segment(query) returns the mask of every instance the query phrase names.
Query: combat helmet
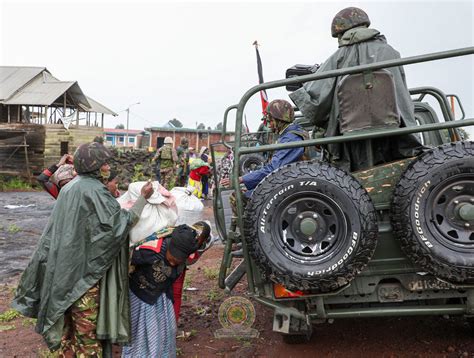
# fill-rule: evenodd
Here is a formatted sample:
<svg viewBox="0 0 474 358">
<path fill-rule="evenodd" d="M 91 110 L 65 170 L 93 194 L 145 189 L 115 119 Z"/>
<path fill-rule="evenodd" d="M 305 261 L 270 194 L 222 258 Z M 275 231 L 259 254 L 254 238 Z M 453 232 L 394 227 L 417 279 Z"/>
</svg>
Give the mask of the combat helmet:
<svg viewBox="0 0 474 358">
<path fill-rule="evenodd" d="M 272 118 L 285 122 L 291 123 L 294 119 L 294 110 L 292 105 L 288 101 L 280 99 L 272 100 L 268 105 L 266 109 L 267 113 L 271 115 Z"/>
<path fill-rule="evenodd" d="M 164 144 L 173 144 L 173 140 L 172 138 L 168 136 L 169 137 L 165 137 L 164 142 Z"/>
<path fill-rule="evenodd" d="M 112 154 L 103 144 L 95 142 L 80 145 L 76 150 L 74 154 L 74 167 L 77 173 L 80 174 L 90 173 L 97 170 L 111 158 L 112 158 Z"/>
<path fill-rule="evenodd" d="M 366 26 L 370 26 L 370 20 L 366 12 L 359 8 L 355 7 L 348 7 L 338 12 L 335 16 L 332 22 L 331 27 L 331 31 L 332 37 L 337 38 L 339 35 L 352 28 L 365 25 Z"/>
<path fill-rule="evenodd" d="M 188 145 L 189 143 L 189 142 L 188 138 L 184 137 L 182 137 L 180 141 L 181 145 Z"/>
</svg>

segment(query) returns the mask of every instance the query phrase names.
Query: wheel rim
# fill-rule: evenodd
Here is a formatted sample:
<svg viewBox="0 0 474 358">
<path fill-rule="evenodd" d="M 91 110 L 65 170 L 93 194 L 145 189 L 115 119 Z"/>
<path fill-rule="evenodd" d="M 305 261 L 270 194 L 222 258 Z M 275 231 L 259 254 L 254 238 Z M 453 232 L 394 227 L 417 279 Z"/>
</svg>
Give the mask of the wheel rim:
<svg viewBox="0 0 474 358">
<path fill-rule="evenodd" d="M 453 177 L 437 186 L 430 195 L 427 203 L 427 207 L 430 211 L 431 221 L 434 223 L 432 233 L 437 240 L 448 246 L 462 247 L 472 249 L 474 248 L 474 221 L 472 218 L 472 208 L 474 204 L 474 175 L 467 174 Z"/>
<path fill-rule="evenodd" d="M 313 262 L 320 262 L 330 258 L 341 249 L 348 231 L 348 222 L 341 207 L 335 201 L 323 194 L 311 192 L 301 192 L 282 201 L 279 206 L 274 219 L 271 222 L 271 236 L 277 240 L 277 246 L 288 256 L 296 261 Z"/>
<path fill-rule="evenodd" d="M 244 170 L 246 173 L 250 173 L 261 168 L 262 166 L 262 162 L 258 160 L 254 159 L 248 159 L 244 164 Z"/>
</svg>

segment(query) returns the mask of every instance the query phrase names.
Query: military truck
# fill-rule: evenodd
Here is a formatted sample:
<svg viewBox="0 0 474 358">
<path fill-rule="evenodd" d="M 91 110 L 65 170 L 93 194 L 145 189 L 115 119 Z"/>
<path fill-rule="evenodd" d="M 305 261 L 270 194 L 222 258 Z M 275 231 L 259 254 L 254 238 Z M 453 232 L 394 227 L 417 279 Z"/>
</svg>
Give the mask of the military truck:
<svg viewBox="0 0 474 358">
<path fill-rule="evenodd" d="M 234 168 L 239 168 L 240 158 L 244 155 L 300 146 L 310 147 L 363 140 L 367 145 L 367 156 L 371 159 L 371 140 L 404 134 L 419 133 L 425 146 L 430 148 L 418 156 L 366 168 L 356 172 L 348 172 L 328 162 L 323 157 L 287 165 L 271 173 L 256 187 L 247 205 L 243 208 L 237 169 L 233 172 L 231 189 L 217 186 L 214 196 L 214 212 L 217 228 L 226 243 L 219 277 L 219 286 L 229 292 L 245 274 L 249 293 L 254 300 L 274 309 L 273 330 L 281 333 L 287 343 L 306 341 L 311 337 L 313 324 L 332 319 L 354 317 L 442 315 L 462 315 L 474 326 L 474 142 L 463 140 L 458 128 L 474 125 L 474 118 L 466 118 L 459 99 L 455 95 L 448 96 L 438 88 L 424 87 L 410 89 L 415 109 L 416 127 L 367 129 L 335 137 L 314 138 L 301 142 L 254 146 L 248 146 L 241 141 L 243 112 L 247 101 L 260 90 L 299 84 L 330 77 L 375 73 L 386 68 L 474 54 L 474 47 L 466 48 L 305 75 L 261 84 L 248 90 L 237 105 L 230 106 L 224 113 L 223 138 L 225 138 L 228 114 L 236 109 L 235 142 L 220 142 L 234 150 Z M 238 216 L 231 221 L 228 198 L 230 192 L 235 192 Z M 457 98 L 463 118 L 455 120 L 450 102 Z M 243 246 L 243 259 L 239 264 L 231 253 L 236 244 Z"/>
</svg>

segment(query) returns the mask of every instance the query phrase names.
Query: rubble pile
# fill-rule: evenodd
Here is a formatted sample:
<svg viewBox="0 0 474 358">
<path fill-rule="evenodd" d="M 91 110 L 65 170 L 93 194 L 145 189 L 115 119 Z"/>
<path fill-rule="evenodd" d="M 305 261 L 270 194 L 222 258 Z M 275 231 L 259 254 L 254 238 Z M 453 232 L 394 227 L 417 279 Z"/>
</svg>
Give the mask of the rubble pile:
<svg viewBox="0 0 474 358">
<path fill-rule="evenodd" d="M 150 179 L 155 179 L 154 166 L 156 165 L 151 161 L 155 153 L 144 150 L 132 150 L 124 151 L 123 149 L 109 148 L 113 154 L 113 157 L 109 163 L 112 169 L 118 171 L 119 183 L 119 189 L 124 190 L 128 190 L 128 185 L 132 182 L 143 181 Z"/>
</svg>

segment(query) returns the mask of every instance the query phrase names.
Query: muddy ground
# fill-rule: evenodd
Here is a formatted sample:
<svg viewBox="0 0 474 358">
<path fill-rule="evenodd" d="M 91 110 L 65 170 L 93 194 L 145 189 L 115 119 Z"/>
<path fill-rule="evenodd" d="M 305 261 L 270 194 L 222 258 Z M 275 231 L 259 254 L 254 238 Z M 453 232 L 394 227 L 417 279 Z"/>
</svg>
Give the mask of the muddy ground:
<svg viewBox="0 0 474 358">
<path fill-rule="evenodd" d="M 186 290 L 178 332 L 186 331 L 188 338 L 178 340 L 179 356 L 188 357 L 394 357 L 474 357 L 474 343 L 472 331 L 463 319 L 455 317 L 370 318 L 358 319 L 342 319 L 316 326 L 312 340 L 307 344 L 292 346 L 283 343 L 280 336 L 272 331 L 272 311 L 255 302 L 257 315 L 254 327 L 261 333 L 258 339 L 214 339 L 214 332 L 221 327 L 217 317 L 218 306 L 229 296 L 217 288 L 216 277 L 223 249 L 222 245 L 214 245 L 198 263 L 188 269 L 186 287 L 197 290 Z M 20 273 L 26 266 L 55 201 L 44 192 L 0 193 L 0 314 L 8 310 L 14 288 Z M 8 322 L 0 322 L 0 357 L 47 357 L 47 350 L 40 336 L 34 332 L 34 321 L 23 317 L 18 317 Z M 233 294 L 245 295 L 245 283 L 239 283 Z M 210 202 L 206 202 L 205 216 L 212 218 Z M 35 205 L 6 210 L 5 205 Z M 119 356 L 120 348 L 115 346 L 115 355 Z"/>
</svg>

